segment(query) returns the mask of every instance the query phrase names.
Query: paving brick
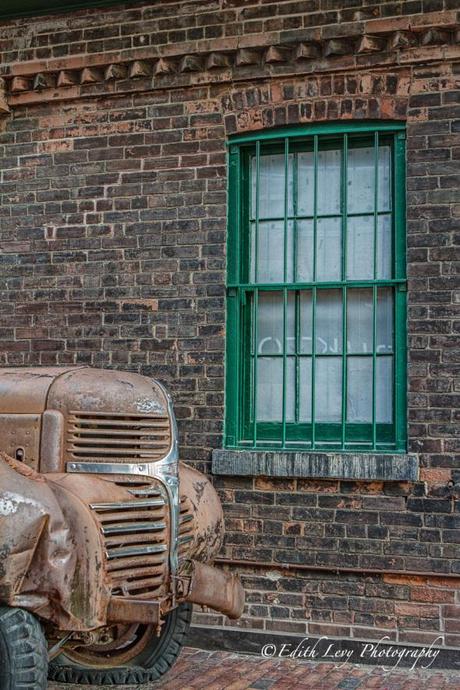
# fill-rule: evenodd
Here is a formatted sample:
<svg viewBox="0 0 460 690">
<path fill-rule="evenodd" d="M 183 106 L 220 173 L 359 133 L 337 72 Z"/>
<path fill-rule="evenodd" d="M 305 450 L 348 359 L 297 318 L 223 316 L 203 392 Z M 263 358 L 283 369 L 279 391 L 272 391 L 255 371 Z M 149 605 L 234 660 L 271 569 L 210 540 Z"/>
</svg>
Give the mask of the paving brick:
<svg viewBox="0 0 460 690">
<path fill-rule="evenodd" d="M 459 362 L 458 201 L 459 166 L 458 71 L 454 26 L 458 19 L 458 1 L 384 2 L 221 0 L 143 4 L 111 8 L 0 23 L 1 72 L 29 83 L 37 72 L 62 73 L 71 85 L 65 87 L 65 98 L 43 89 L 16 94 L 13 114 L 0 119 L 1 180 L 0 237 L 2 366 L 86 364 L 128 369 L 159 378 L 172 390 L 179 424 L 182 458 L 209 471 L 211 450 L 221 445 L 224 411 L 226 203 L 226 143 L 230 134 L 290 124 L 357 119 L 386 119 L 407 121 L 407 212 L 409 295 L 409 450 L 420 455 L 421 481 L 402 484 L 298 479 L 218 480 L 227 519 L 226 557 L 268 561 L 273 568 L 239 568 L 259 599 L 241 623 L 245 628 L 301 632 L 309 625 L 350 635 L 379 636 L 383 628 L 422 643 L 449 621 L 450 643 L 457 644 L 457 601 L 453 598 L 460 579 L 458 498 L 448 482 L 459 482 L 458 421 Z M 138 78 L 73 84 L 73 74 L 84 69 L 91 80 L 105 67 L 137 64 Z M 208 55 L 237 52 L 242 65 L 237 80 L 225 64 L 217 70 L 206 68 Z M 397 575 L 394 581 L 365 570 L 431 570 L 458 575 L 457 579 Z M 319 573 L 291 570 L 295 565 L 330 568 Z M 152 77 L 150 70 L 159 54 L 163 72 Z M 360 568 L 363 573 L 334 574 L 334 568 Z M 355 54 L 361 36 L 366 35 L 366 53 Z M 206 621 L 221 626 L 223 618 L 207 612 Z M 283 593 L 298 593 L 304 600 L 282 598 Z M 307 592 L 322 595 L 307 601 Z"/>
<path fill-rule="evenodd" d="M 296 660 L 277 659 L 263 660 L 259 657 L 225 652 L 208 653 L 186 648 L 175 666 L 161 681 L 134 687 L 122 686 L 128 690 L 187 690 L 194 688 L 201 690 L 313 690 L 365 690 L 372 688 L 380 688 L 386 690 L 457 690 L 460 686 L 457 671 L 442 671 L 417 668 L 413 671 L 402 669 L 386 670 L 378 666 L 365 666 L 347 663 L 337 666 L 331 663 Z M 69 685 L 50 684 L 49 690 L 77 690 L 77 686 Z M 96 690 L 95 686 L 85 686 L 90 690 Z"/>
</svg>

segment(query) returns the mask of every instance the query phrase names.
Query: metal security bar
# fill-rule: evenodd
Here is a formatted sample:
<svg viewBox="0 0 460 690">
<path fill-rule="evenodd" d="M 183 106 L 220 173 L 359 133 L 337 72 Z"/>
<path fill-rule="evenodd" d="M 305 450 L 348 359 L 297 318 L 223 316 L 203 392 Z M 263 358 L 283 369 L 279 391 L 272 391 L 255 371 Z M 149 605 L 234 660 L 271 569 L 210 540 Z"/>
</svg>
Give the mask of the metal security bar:
<svg viewBox="0 0 460 690">
<path fill-rule="evenodd" d="M 390 130 L 387 123 L 365 129 L 361 124 L 344 128 L 317 128 L 288 136 L 261 136 L 230 145 L 227 389 L 226 447 L 297 449 L 375 450 L 392 452 L 405 450 L 405 333 L 404 134 L 398 126 Z"/>
</svg>

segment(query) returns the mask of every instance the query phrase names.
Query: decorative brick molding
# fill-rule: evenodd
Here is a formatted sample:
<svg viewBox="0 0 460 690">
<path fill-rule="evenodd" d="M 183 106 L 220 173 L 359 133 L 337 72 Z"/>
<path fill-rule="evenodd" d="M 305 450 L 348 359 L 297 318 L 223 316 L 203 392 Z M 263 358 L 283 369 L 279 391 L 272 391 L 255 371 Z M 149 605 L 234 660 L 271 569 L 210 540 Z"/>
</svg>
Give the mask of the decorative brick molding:
<svg viewBox="0 0 460 690">
<path fill-rule="evenodd" d="M 158 47 L 152 46 L 122 51 L 75 55 L 71 57 L 15 63 L 1 69 L 7 82 L 8 100 L 11 106 L 23 104 L 70 99 L 113 93 L 182 87 L 196 84 L 253 81 L 278 76 L 333 73 L 339 71 L 396 67 L 460 57 L 460 25 L 455 12 L 444 12 L 385 20 L 380 19 L 346 25 L 290 32 L 281 43 L 283 31 L 239 38 L 212 40 Z"/>
<path fill-rule="evenodd" d="M 301 79 L 297 77 L 248 86 L 244 84 L 221 97 L 220 110 L 222 111 L 227 135 L 269 128 L 274 126 L 293 125 L 310 122 L 355 119 L 379 119 L 406 120 L 411 82 L 410 68 L 405 66 L 394 70 L 376 70 L 353 74 L 342 73 L 315 75 L 309 75 Z"/>
</svg>

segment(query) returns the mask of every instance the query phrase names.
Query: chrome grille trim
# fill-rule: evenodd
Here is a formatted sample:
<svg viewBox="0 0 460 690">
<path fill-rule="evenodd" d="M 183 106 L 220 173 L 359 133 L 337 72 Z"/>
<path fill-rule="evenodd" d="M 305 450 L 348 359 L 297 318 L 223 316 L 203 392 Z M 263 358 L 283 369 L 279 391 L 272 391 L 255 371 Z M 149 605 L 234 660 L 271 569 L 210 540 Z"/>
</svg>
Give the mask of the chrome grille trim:
<svg viewBox="0 0 460 690">
<path fill-rule="evenodd" d="M 153 488 L 147 487 L 149 488 L 140 488 L 136 489 L 131 488 L 127 488 L 127 490 L 130 494 L 138 496 L 161 496 L 161 492 L 157 489 L 152 487 Z"/>
<path fill-rule="evenodd" d="M 103 525 L 101 527 L 103 534 L 107 535 L 120 534 L 131 534 L 131 533 L 156 531 L 161 530 L 166 528 L 166 522 L 146 522 L 142 523 L 136 522 L 131 524 L 127 523 L 117 523 L 109 525 Z"/>
<path fill-rule="evenodd" d="M 162 498 L 157 499 L 145 499 L 120 502 L 104 503 L 90 504 L 91 508 L 99 512 L 104 512 L 116 510 L 120 510 L 139 509 L 153 507 L 164 506 L 166 501 Z"/>
<path fill-rule="evenodd" d="M 161 553 L 167 551 L 167 546 L 163 544 L 159 544 L 157 545 L 146 546 L 140 547 L 127 547 L 112 549 L 107 549 L 107 556 L 109 560 L 116 558 L 120 558 L 127 557 Z"/>
<path fill-rule="evenodd" d="M 193 537 L 191 536 L 180 536 L 178 539 L 179 543 L 182 544 L 191 543 L 189 542 L 193 541 Z"/>
</svg>

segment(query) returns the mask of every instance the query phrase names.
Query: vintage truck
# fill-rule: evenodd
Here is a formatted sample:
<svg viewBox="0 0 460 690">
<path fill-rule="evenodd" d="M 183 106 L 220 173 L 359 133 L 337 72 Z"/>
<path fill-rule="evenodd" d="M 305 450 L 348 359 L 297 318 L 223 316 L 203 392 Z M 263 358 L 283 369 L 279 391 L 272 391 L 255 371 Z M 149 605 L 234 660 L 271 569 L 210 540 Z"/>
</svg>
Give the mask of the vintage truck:
<svg viewBox="0 0 460 690">
<path fill-rule="evenodd" d="M 208 606 L 234 619 L 241 615 L 245 597 L 238 577 L 209 565 L 221 546 L 223 527 L 221 504 L 212 484 L 203 474 L 179 461 L 177 431 L 171 397 L 159 382 L 137 374 L 80 367 L 60 368 L 0 368 L 0 689 L 5 690 L 45 690 L 48 676 L 57 681 L 84 684 L 137 684 L 158 678 L 169 670 L 179 653 L 190 622 L 192 603 Z"/>
</svg>

